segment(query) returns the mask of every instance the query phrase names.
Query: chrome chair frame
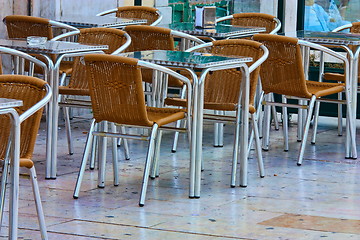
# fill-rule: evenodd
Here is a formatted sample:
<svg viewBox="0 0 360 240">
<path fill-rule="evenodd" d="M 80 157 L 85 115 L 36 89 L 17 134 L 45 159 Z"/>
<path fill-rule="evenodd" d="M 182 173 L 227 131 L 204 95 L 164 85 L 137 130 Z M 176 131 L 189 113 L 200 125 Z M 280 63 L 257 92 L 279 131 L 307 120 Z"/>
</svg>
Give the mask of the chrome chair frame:
<svg viewBox="0 0 360 240">
<path fill-rule="evenodd" d="M 316 102 L 325 102 L 339 104 L 345 104 L 350 105 L 351 97 L 351 86 L 349 74 L 350 69 L 348 59 L 344 56 L 332 50 L 321 45 L 301 40 L 298 40 L 298 44 L 302 47 L 310 48 L 316 50 L 321 51 L 334 57 L 344 62 L 346 75 L 345 88 L 346 100 L 335 100 L 323 98 L 318 98 L 318 100 L 314 94 L 311 99 L 287 96 L 283 96 L 283 100 L 281 104 L 270 100 L 267 98 L 263 101 L 263 105 L 273 106 L 279 106 L 283 108 L 283 117 L 284 139 L 284 150 L 287 151 L 289 146 L 288 139 L 288 128 L 287 107 L 297 108 L 302 109 L 308 109 L 307 114 L 304 123 L 303 133 L 300 150 L 298 156 L 297 164 L 299 167 L 302 163 L 305 151 L 306 143 L 310 125 L 311 118 L 314 108 Z M 351 121 L 352 112 L 352 108 L 348 106 L 347 111 L 347 122 L 350 136 L 351 140 L 351 148 L 353 152 L 356 152 L 356 144 L 354 140 L 355 131 L 355 127 L 353 121 Z M 270 122 L 266 118 L 268 119 L 270 114 L 268 107 L 265 107 L 265 118 L 264 122 L 266 123 L 265 128 L 265 133 L 264 137 L 266 146 L 270 145 L 269 144 L 269 136 Z M 303 101 L 303 105 L 300 101 L 300 104 L 288 104 L 286 99 L 295 99 Z M 309 104 L 306 105 L 306 102 L 310 100 Z"/>
<path fill-rule="evenodd" d="M 187 96 L 188 102 L 187 107 L 188 111 L 186 116 L 188 125 L 187 129 L 181 129 L 166 126 L 160 127 L 155 123 L 151 129 L 149 136 L 139 135 L 133 135 L 114 132 L 114 125 L 110 125 L 113 132 L 107 132 L 107 123 L 105 122 L 100 123 L 100 131 L 94 131 L 95 127 L 95 120 L 92 124 L 87 137 L 87 142 L 85 147 L 80 169 L 76 184 L 74 191 L 73 198 L 77 199 L 79 195 L 81 184 L 83 178 L 88 157 L 90 153 L 90 147 L 92 144 L 91 135 L 95 135 L 101 137 L 124 138 L 142 140 L 149 140 L 149 145 L 146 159 L 139 204 L 140 207 L 144 206 L 145 202 L 148 179 L 151 169 L 151 165 L 156 165 L 158 156 L 155 152 L 160 146 L 160 140 L 155 140 L 159 130 L 159 137 L 161 137 L 161 131 L 164 130 L 179 131 L 179 130 L 188 132 L 189 142 L 191 142 L 190 131 L 191 127 L 192 97 L 192 86 L 189 79 L 172 70 L 162 66 L 144 61 L 138 60 L 138 66 L 151 69 L 173 76 L 186 84 L 187 88 Z M 106 140 L 99 142 L 99 164 L 98 187 L 101 188 L 105 187 Z M 117 168 L 117 162 L 116 141 L 113 141 L 113 158 L 114 168 Z M 116 187 L 119 183 L 117 174 L 116 176 L 117 170 L 114 169 L 114 184 Z M 145 128 L 142 126 L 130 126 L 134 127 Z"/>
<path fill-rule="evenodd" d="M 34 65 L 40 66 L 43 70 L 44 81 L 48 81 L 47 70 L 47 65 L 41 61 L 27 54 L 17 50 L 11 49 L 4 47 L 0 47 L 0 54 L 9 54 L 17 58 L 14 74 L 18 74 L 25 75 L 24 66 L 24 61 L 28 61 L 31 62 L 30 69 L 28 73 L 29 77 L 33 75 Z M 40 194 L 35 167 L 33 166 L 30 170 L 30 178 L 32 185 L 33 191 L 37 212 L 41 235 L 42 239 L 48 239 L 47 234 L 45 220 L 42 206 L 41 201 Z M 3 167 L 3 173 L 1 178 L 0 207 L 0 228 L 2 222 L 4 209 L 7 178 L 9 171 L 9 165 L 10 144 L 9 142 L 6 154 Z M 22 114 L 19 117 L 20 124 L 21 123 L 47 104 L 50 100 L 52 95 L 52 90 L 50 85 L 46 84 L 45 87 L 47 92 L 43 99 L 34 105 Z M 15 190 L 19 192 L 19 189 Z"/>
</svg>

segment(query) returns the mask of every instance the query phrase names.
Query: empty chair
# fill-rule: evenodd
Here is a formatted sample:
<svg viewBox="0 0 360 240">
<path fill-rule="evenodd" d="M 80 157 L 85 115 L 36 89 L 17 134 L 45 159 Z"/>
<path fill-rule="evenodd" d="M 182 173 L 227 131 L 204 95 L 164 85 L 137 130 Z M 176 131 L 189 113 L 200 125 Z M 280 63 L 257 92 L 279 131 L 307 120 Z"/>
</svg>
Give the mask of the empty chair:
<svg viewBox="0 0 360 240">
<path fill-rule="evenodd" d="M 236 112 L 235 117 L 226 116 L 224 115 L 204 114 L 204 120 L 227 122 L 231 122 L 236 124 L 232 166 L 231 186 L 235 188 L 236 176 L 236 170 L 238 157 L 240 126 L 240 100 L 242 89 L 242 72 L 237 69 L 226 69 L 212 72 L 206 76 L 204 88 L 204 109 L 214 110 L 218 113 L 224 111 L 229 111 Z M 267 58 L 268 51 L 262 44 L 254 41 L 241 39 L 234 39 L 230 40 L 221 40 L 197 46 L 188 51 L 196 51 L 200 49 L 209 49 L 209 53 L 216 54 L 233 56 L 245 56 L 253 58 L 253 63 L 249 63 L 250 79 L 250 111 L 252 124 L 255 135 L 256 147 L 260 176 L 264 178 L 264 170 L 262 158 L 261 146 L 259 136 L 256 112 L 255 97 L 261 63 Z M 186 107 L 186 101 L 182 99 L 169 98 L 165 101 L 167 105 Z"/>
<path fill-rule="evenodd" d="M 269 57 L 262 65 L 260 72 L 262 87 L 265 94 L 274 93 L 283 95 L 282 103 L 277 103 L 266 97 L 264 102 L 265 106 L 265 118 L 269 116 L 269 106 L 274 105 L 283 106 L 283 118 L 284 129 L 285 149 L 288 148 L 287 107 L 305 108 L 304 105 L 287 104 L 287 98 L 310 101 L 306 107 L 308 112 L 304 128 L 304 133 L 299 153 L 297 165 L 301 165 L 303 159 L 309 127 L 315 101 L 326 101 L 325 97 L 329 95 L 339 93 L 345 91 L 346 95 L 346 103 L 348 106 L 350 99 L 350 88 L 345 86 L 350 86 L 348 77 L 346 81 L 346 85 L 339 83 L 328 83 L 312 81 L 306 81 L 304 74 L 303 60 L 301 53 L 300 46 L 310 47 L 317 50 L 322 51 L 339 59 L 345 63 L 347 74 L 349 70 L 348 60 L 342 55 L 322 46 L 293 38 L 282 36 L 263 34 L 254 35 L 254 40 L 263 43 L 269 50 Z M 355 133 L 352 121 L 348 121 L 351 137 Z M 265 121 L 266 134 L 269 135 L 269 121 Z M 352 111 L 349 106 L 347 117 L 350 117 Z M 352 149 L 356 150 L 355 142 L 352 141 Z M 269 136 L 263 136 L 266 138 Z"/>
<path fill-rule="evenodd" d="M 93 128 L 89 131 L 89 135 L 94 134 L 100 137 L 116 137 L 129 138 L 143 140 L 149 140 L 149 145 L 144 170 L 143 181 L 140 198 L 139 205 L 143 206 L 145 202 L 145 197 L 150 167 L 154 158 L 155 142 L 156 137 L 161 135 L 161 129 L 174 130 L 174 127 L 163 126 L 184 118 L 188 118 L 188 126 L 190 123 L 190 117 L 185 110 L 180 109 L 147 107 L 145 104 L 145 99 L 140 68 L 145 67 L 154 69 L 164 72 L 173 76 L 184 82 L 187 86 L 187 109 L 190 113 L 192 90 L 190 80 L 167 68 L 130 58 L 101 54 L 84 56 L 87 67 L 92 107 L 95 122 L 103 124 L 107 122 L 115 123 L 121 125 L 131 126 L 145 128 L 150 128 L 151 132 L 149 136 L 129 134 L 119 134 L 105 131 L 99 132 L 93 132 Z M 99 144 L 102 152 L 99 165 L 99 172 L 98 183 L 99 187 L 104 187 L 105 179 L 105 158 L 103 144 Z M 87 144 L 81 166 L 74 194 L 74 198 L 78 197 L 81 181 L 84 173 L 88 151 L 89 144 Z M 116 162 L 116 150 L 113 154 L 113 161 Z M 114 182 L 118 181 L 116 174 Z M 159 147 L 160 139 L 156 147 Z M 181 130 L 187 131 L 189 128 Z M 112 127 L 111 131 L 115 130 Z"/>
<path fill-rule="evenodd" d="M 97 16 L 102 16 L 110 14 L 115 13 L 116 17 L 123 18 L 129 18 L 146 19 L 147 21 L 147 25 L 155 26 L 159 24 L 162 20 L 162 16 L 159 10 L 155 8 L 151 7 L 141 6 L 123 6 L 125 7 L 120 7 L 113 9 L 108 10 L 97 14 Z"/>
<path fill-rule="evenodd" d="M 30 36 L 36 36 L 45 37 L 49 40 L 54 38 L 54 37 L 74 31 L 76 32 L 80 31 L 78 29 L 69 25 L 65 24 L 55 21 L 43 18 L 30 16 L 18 15 L 8 15 L 3 20 L 6 26 L 8 37 L 10 39 L 25 39 Z M 64 63 L 60 67 L 60 72 L 67 71 L 72 63 Z M 47 62 L 43 56 L 34 54 L 37 58 L 45 62 Z M 56 56 L 52 55 L 51 57 L 54 63 L 55 57 Z M 37 72 L 42 71 L 36 68 L 35 71 Z"/>
<path fill-rule="evenodd" d="M 89 96 L 89 92 L 87 76 L 87 72 L 85 66 L 82 62 L 80 57 L 76 57 L 68 71 L 64 72 L 61 78 L 59 90 L 60 98 L 59 106 L 63 106 L 65 118 L 65 125 L 67 130 L 69 147 L 69 153 L 72 154 L 72 146 L 69 115 L 68 111 L 68 107 L 90 108 L 90 100 L 81 100 L 74 98 L 77 96 Z M 63 37 L 75 36 L 74 35 L 78 36 L 78 42 L 82 44 L 95 44 L 108 45 L 108 49 L 104 51 L 107 54 L 116 54 L 127 48 L 131 41 L 129 35 L 122 30 L 109 28 L 91 28 L 87 29 L 82 29 L 78 32 L 71 32 Z M 71 73 L 69 83 L 65 86 L 65 78 Z M 55 40 L 59 39 L 58 36 Z"/>
<path fill-rule="evenodd" d="M 235 14 L 219 18 L 216 21 L 216 23 L 221 23 L 225 21 L 229 20 L 231 25 L 247 26 L 258 27 L 265 27 L 266 29 L 265 33 L 274 34 L 278 32 L 280 30 L 281 26 L 281 22 L 274 16 L 268 14 L 260 13 L 239 13 Z"/>
</svg>

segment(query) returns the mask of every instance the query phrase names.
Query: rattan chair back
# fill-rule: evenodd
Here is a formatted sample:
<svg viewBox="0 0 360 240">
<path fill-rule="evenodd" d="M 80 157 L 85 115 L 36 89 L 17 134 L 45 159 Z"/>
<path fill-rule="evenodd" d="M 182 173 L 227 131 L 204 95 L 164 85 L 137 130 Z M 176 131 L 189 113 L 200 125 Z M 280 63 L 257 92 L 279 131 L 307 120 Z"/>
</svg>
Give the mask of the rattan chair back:
<svg viewBox="0 0 360 240">
<path fill-rule="evenodd" d="M 110 54 L 115 51 L 124 44 L 127 40 L 125 36 L 124 37 L 125 32 L 121 30 L 117 29 L 107 28 L 92 28 L 88 29 L 81 29 L 78 39 L 78 42 L 82 44 L 95 44 L 108 45 L 108 49 L 104 51 L 106 54 Z M 82 57 L 77 57 L 74 59 L 73 70 L 69 82 L 69 84 L 66 88 L 72 89 L 71 94 L 74 95 L 88 95 L 88 86 L 87 73 L 86 68 L 83 62 L 81 61 Z"/>
<path fill-rule="evenodd" d="M 262 43 L 269 49 L 269 55 L 266 61 L 262 64 L 260 72 L 262 86 L 263 90 L 266 94 L 271 92 L 286 95 L 300 97 L 311 98 L 312 94 L 307 89 L 305 80 L 302 55 L 301 54 L 301 50 L 297 39 L 284 36 L 265 34 L 254 34 L 254 40 Z"/>
<path fill-rule="evenodd" d="M 218 108 L 218 110 L 234 110 L 239 98 L 242 76 L 242 72 L 237 69 L 226 69 L 228 70 L 215 71 L 207 75 L 204 88 L 204 99 L 205 105 L 211 104 L 213 108 Z M 254 62 L 258 60 L 263 54 L 263 50 L 259 47 L 263 44 L 254 41 L 242 39 L 233 39 L 229 40 L 224 40 L 214 41 L 211 49 L 211 53 L 229 56 L 243 56 L 252 57 Z M 250 97 L 250 105 L 254 103 L 255 94 L 259 75 L 260 68 L 258 68 L 251 73 L 250 86 L 251 86 Z M 248 64 L 250 67 L 251 63 Z"/>
<path fill-rule="evenodd" d="M 152 26 L 138 25 L 131 25 L 124 28 L 124 29 L 130 36 L 132 40 L 131 44 L 125 51 L 131 52 L 135 51 L 156 50 L 175 50 L 174 44 L 174 40 L 171 34 L 171 30 L 166 28 Z"/>
<path fill-rule="evenodd" d="M 260 13 L 240 13 L 236 14 L 233 14 L 233 19 L 230 20 L 231 24 L 234 25 L 246 26 L 259 27 L 263 27 L 267 28 L 265 33 L 269 33 L 273 30 L 274 30 L 278 23 L 275 21 L 276 17 L 268 14 Z"/>
<path fill-rule="evenodd" d="M 20 75 L 0 75 L 0 97 L 3 98 L 17 99 L 23 101 L 23 106 L 15 108 L 20 116 L 23 113 L 42 99 L 46 93 L 46 87 L 45 89 L 46 82 L 38 78 Z M 22 158 L 31 159 L 34 148 L 39 127 L 42 114 L 42 110 L 41 109 L 21 123 L 20 148 L 20 157 Z M 0 159 L 4 159 L 11 127 L 9 116 L 5 115 L 0 115 Z"/>
<path fill-rule="evenodd" d="M 53 33 L 51 25 L 48 19 L 41 18 L 37 17 L 16 15 L 5 16 L 4 21 L 7 27 L 8 37 L 12 39 L 15 38 L 19 38 L 23 39 L 29 36 L 37 36 L 46 37 L 49 39 L 53 38 Z"/>
<path fill-rule="evenodd" d="M 126 6 L 122 7 L 118 7 L 117 9 L 116 16 L 120 18 L 129 18 L 146 19 L 147 21 L 146 25 L 150 25 L 156 21 L 160 16 L 158 12 L 158 9 L 152 7 L 142 6 Z"/>
<path fill-rule="evenodd" d="M 85 56 L 85 62 L 87 67 L 90 93 L 92 105 L 93 115 L 96 122 L 108 121 L 120 124 L 125 124 L 143 126 L 152 126 L 153 124 L 148 118 L 146 108 L 140 68 L 137 64 L 138 60 L 134 59 L 117 56 L 99 54 L 95 55 L 92 54 Z"/>
</svg>

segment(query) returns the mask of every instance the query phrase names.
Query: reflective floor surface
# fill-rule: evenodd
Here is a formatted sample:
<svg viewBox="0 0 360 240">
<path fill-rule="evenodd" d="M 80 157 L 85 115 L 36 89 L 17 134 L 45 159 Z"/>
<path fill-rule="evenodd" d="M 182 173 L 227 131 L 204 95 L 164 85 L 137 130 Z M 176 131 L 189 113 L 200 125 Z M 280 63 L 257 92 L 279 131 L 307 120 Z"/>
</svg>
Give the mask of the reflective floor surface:
<svg viewBox="0 0 360 240">
<path fill-rule="evenodd" d="M 75 201 L 72 196 L 90 120 L 74 119 L 73 124 L 74 155 L 68 155 L 63 125 L 59 127 L 59 145 L 58 178 L 54 180 L 44 180 L 45 152 L 45 132 L 43 123 L 39 134 L 34 157 L 48 230 L 49 239 L 77 239 L 202 239 L 360 239 L 360 160 L 344 159 L 344 137 L 337 136 L 336 119 L 321 118 L 316 145 L 307 145 L 303 166 L 297 167 L 296 162 L 299 144 L 296 140 L 296 120 L 292 120 L 290 131 L 290 152 L 283 152 L 282 131 L 271 130 L 270 151 L 263 152 L 266 174 L 265 178 L 259 178 L 255 152 L 250 152 L 248 188 L 229 188 L 233 137 L 233 126 L 229 125 L 225 127 L 224 148 L 213 148 L 212 124 L 206 125 L 204 136 L 204 166 L 201 199 L 188 199 L 188 182 L 189 150 L 185 135 L 181 136 L 177 153 L 171 153 L 172 133 L 164 133 L 160 161 L 160 177 L 149 182 L 145 207 L 139 208 L 138 203 L 147 143 L 130 140 L 131 160 L 124 160 L 123 148 L 119 147 L 120 179 L 120 186 L 114 187 L 112 180 L 111 152 L 109 148 L 106 188 L 102 189 L 97 188 L 97 170 L 86 171 L 79 198 Z M 21 180 L 19 218 L 19 239 L 40 239 L 35 208 L 29 179 L 26 171 L 22 169 Z M 8 216 L 6 211 L 4 225 L 1 230 L 1 239 L 7 239 L 7 230 Z M 360 133 L 356 140 L 360 143 Z"/>
</svg>

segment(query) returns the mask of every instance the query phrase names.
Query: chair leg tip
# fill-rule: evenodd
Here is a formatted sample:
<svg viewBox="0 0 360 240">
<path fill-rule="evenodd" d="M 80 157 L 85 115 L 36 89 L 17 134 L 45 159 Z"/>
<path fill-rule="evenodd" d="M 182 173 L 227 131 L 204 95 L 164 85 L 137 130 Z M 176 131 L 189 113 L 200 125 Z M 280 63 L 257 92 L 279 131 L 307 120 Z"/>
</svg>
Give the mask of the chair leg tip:
<svg viewBox="0 0 360 240">
<path fill-rule="evenodd" d="M 290 150 L 285 149 L 284 152 L 288 152 Z"/>
<path fill-rule="evenodd" d="M 150 179 L 154 180 L 155 178 L 156 180 L 156 177 L 150 176 Z"/>
<path fill-rule="evenodd" d="M 260 175 L 260 178 L 264 178 L 266 176 L 264 175 Z"/>
<path fill-rule="evenodd" d="M 248 186 L 246 185 L 240 185 L 240 187 L 245 188 Z"/>
<path fill-rule="evenodd" d="M 171 150 L 172 153 L 176 153 L 176 150 Z"/>
<path fill-rule="evenodd" d="M 105 188 L 105 186 L 102 186 L 98 185 L 98 188 Z"/>
<path fill-rule="evenodd" d="M 262 150 L 266 152 L 270 150 L 268 149 L 262 148 Z"/>
<path fill-rule="evenodd" d="M 144 207 L 144 204 L 140 203 L 139 202 L 139 207 Z"/>
<path fill-rule="evenodd" d="M 78 196 L 73 196 L 73 199 L 78 199 Z"/>
<path fill-rule="evenodd" d="M 311 142 L 312 145 L 315 145 L 315 142 Z"/>
<path fill-rule="evenodd" d="M 297 142 L 301 142 L 303 140 L 297 140 Z"/>
<path fill-rule="evenodd" d="M 70 151 L 69 155 L 73 155 L 75 153 L 71 152 Z"/>
<path fill-rule="evenodd" d="M 126 160 L 130 160 L 130 157 L 126 158 L 124 159 Z"/>
<path fill-rule="evenodd" d="M 301 163 L 297 163 L 297 166 L 301 166 L 302 164 Z"/>
<path fill-rule="evenodd" d="M 96 169 L 93 167 L 88 168 L 91 170 L 92 170 Z"/>
</svg>

